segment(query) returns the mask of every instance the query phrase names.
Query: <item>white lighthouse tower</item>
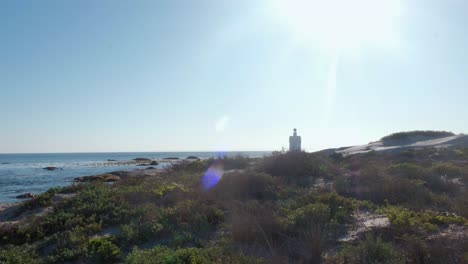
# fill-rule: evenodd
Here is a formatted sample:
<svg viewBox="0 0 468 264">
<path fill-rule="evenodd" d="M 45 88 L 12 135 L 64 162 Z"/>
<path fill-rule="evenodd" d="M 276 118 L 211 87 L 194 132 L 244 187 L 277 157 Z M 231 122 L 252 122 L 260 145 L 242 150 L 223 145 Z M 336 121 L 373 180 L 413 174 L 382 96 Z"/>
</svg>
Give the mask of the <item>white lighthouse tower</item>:
<svg viewBox="0 0 468 264">
<path fill-rule="evenodd" d="M 289 151 L 294 152 L 300 152 L 301 150 L 301 137 L 299 136 L 297 136 L 297 130 L 295 127 L 293 131 L 293 136 L 290 136 L 289 138 L 289 142 L 290 148 L 289 146 Z"/>
</svg>

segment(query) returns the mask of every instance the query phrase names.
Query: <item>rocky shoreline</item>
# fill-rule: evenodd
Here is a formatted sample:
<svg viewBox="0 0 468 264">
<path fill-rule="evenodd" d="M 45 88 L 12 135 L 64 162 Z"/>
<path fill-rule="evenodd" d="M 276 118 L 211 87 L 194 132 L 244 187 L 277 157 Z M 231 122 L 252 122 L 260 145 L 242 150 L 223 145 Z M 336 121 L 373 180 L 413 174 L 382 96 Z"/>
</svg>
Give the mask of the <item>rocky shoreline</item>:
<svg viewBox="0 0 468 264">
<path fill-rule="evenodd" d="M 164 160 L 158 161 L 145 158 L 136 158 L 138 159 L 123 161 L 118 161 L 106 162 L 109 163 L 115 163 L 112 165 L 123 165 L 134 164 L 139 167 L 132 170 L 113 171 L 108 173 L 85 176 L 77 177 L 73 178 L 72 182 L 74 183 L 93 182 L 97 181 L 106 182 L 115 182 L 119 181 L 123 178 L 139 176 L 153 176 L 165 171 L 165 167 L 170 166 L 175 163 L 183 161 L 181 160 Z M 0 213 L 7 208 L 11 207 L 26 201 L 33 199 L 41 194 L 39 193 L 25 192 L 27 193 L 20 193 L 15 196 L 18 202 L 0 202 Z M 52 167 L 45 167 L 44 170 L 63 170 L 62 168 Z M 141 163 L 143 162 L 149 162 L 147 163 Z M 147 167 L 145 168 L 140 168 L 142 167 Z M 162 165 L 164 166 L 157 166 Z"/>
<path fill-rule="evenodd" d="M 6 203 L 0 203 L 0 215 L 6 210 L 10 208 L 18 205 L 22 203 L 19 201 L 20 202 Z"/>
<path fill-rule="evenodd" d="M 52 210 L 52 206 L 36 210 L 25 209 L 23 206 L 37 198 L 41 193 L 33 194 L 35 193 L 25 193 L 17 196 L 18 202 L 0 202 L 0 227 L 3 227 L 15 224 L 28 225 L 34 217 L 44 215 Z M 166 172 L 166 169 L 154 168 L 149 169 L 137 169 L 126 171 L 115 171 L 104 174 L 102 174 L 78 177 L 74 178 L 73 184 L 89 183 L 94 182 L 101 182 L 112 183 L 132 177 L 157 176 Z M 52 204 L 60 203 L 64 200 L 73 197 L 77 193 L 72 193 L 68 194 L 55 194 L 52 198 Z"/>
</svg>

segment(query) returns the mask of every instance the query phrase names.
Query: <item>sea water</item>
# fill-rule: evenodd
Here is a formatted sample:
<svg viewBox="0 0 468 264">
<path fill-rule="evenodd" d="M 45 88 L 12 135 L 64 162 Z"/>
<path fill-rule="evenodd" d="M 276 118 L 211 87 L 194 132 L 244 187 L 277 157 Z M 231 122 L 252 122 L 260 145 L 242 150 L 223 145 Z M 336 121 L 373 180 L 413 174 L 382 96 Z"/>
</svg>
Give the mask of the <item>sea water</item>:
<svg viewBox="0 0 468 264">
<path fill-rule="evenodd" d="M 93 175 L 111 172 L 121 170 L 133 170 L 141 168 L 133 164 L 126 164 L 122 161 L 127 161 L 137 158 L 147 158 L 155 160 L 161 160 L 168 157 L 176 157 L 183 160 L 189 156 L 196 156 L 203 159 L 221 156 L 230 156 L 241 155 L 249 157 L 262 157 L 270 154 L 270 152 L 258 151 L 250 151 L 248 152 L 226 152 L 222 153 L 216 152 L 145 152 L 123 153 L 78 153 L 46 154 L 0 154 L 0 203 L 20 201 L 14 197 L 20 194 L 30 192 L 38 194 L 48 190 L 48 188 L 66 186 L 72 184 L 75 177 Z M 51 171 L 42 169 L 49 166 L 57 167 L 61 169 Z M 162 168 L 165 163 L 161 163 L 155 168 Z M 110 162 L 107 160 L 115 160 L 115 162 Z"/>
</svg>

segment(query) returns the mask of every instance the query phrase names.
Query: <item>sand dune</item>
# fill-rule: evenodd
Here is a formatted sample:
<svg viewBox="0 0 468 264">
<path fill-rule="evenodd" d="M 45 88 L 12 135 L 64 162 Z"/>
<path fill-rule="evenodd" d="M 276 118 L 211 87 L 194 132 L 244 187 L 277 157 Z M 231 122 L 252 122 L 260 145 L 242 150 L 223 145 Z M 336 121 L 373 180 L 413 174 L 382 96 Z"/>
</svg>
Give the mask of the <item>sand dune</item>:
<svg viewBox="0 0 468 264">
<path fill-rule="evenodd" d="M 350 155 L 361 153 L 366 153 L 372 151 L 384 151 L 397 150 L 409 148 L 435 147 L 468 147 L 468 135 L 455 135 L 451 136 L 433 139 L 419 141 L 409 144 L 401 144 L 395 143 L 391 145 L 386 144 L 382 141 L 373 142 L 368 144 L 342 148 L 335 150 L 335 152 Z"/>
</svg>

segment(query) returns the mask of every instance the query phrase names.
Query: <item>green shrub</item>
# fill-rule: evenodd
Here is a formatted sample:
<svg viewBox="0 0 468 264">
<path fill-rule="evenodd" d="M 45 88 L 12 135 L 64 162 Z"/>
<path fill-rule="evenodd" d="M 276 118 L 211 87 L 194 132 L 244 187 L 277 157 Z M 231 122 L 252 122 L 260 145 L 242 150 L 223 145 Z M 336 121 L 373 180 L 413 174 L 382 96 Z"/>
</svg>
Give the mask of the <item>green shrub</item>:
<svg viewBox="0 0 468 264">
<path fill-rule="evenodd" d="M 294 211 L 292 215 L 289 216 L 293 224 L 294 229 L 302 229 L 307 227 L 310 225 L 317 225 L 323 228 L 327 224 L 330 218 L 331 213 L 328 205 L 321 203 L 317 203 L 313 204 L 309 204 Z"/>
<path fill-rule="evenodd" d="M 385 212 L 391 224 L 398 227 L 409 227 L 414 225 L 415 223 L 413 217 L 413 213 L 409 210 L 404 208 L 390 207 L 385 210 Z"/>
<path fill-rule="evenodd" d="M 385 142 L 398 141 L 403 141 L 403 143 L 410 143 L 414 141 L 413 138 L 416 138 L 416 142 L 421 140 L 439 138 L 443 137 L 454 136 L 455 134 L 451 132 L 443 131 L 431 131 L 427 130 L 429 131 L 416 131 L 402 132 L 394 133 L 385 137 L 381 138 L 381 141 Z"/>
<path fill-rule="evenodd" d="M 416 235 L 410 235 L 406 234 L 402 236 L 402 247 L 405 252 L 405 258 L 408 263 L 430 263 L 430 248 L 428 244 L 425 239 L 420 237 Z"/>
<path fill-rule="evenodd" d="M 0 250 L 0 263 L 4 263 L 7 264 L 11 263 L 18 264 L 36 264 L 43 263 L 35 252 L 30 249 L 24 247 L 10 246 Z"/>
<path fill-rule="evenodd" d="M 67 194 L 76 193 L 83 189 L 86 186 L 83 184 L 72 184 L 72 185 L 61 187 L 58 191 L 58 193 L 63 194 Z"/>
<path fill-rule="evenodd" d="M 229 217 L 230 230 L 234 241 L 250 244 L 257 243 L 266 247 L 270 247 L 269 250 L 272 250 L 275 245 L 281 244 L 284 239 L 281 235 L 285 230 L 285 225 L 277 215 L 278 213 L 276 209 L 260 203 L 254 200 L 241 203 L 235 204 L 231 210 L 231 214 Z"/>
<path fill-rule="evenodd" d="M 185 161 L 173 163 L 170 168 L 172 171 L 177 172 L 181 171 L 195 173 L 205 171 L 208 169 L 209 165 L 212 161 L 213 160 L 198 160 L 196 161 Z"/>
<path fill-rule="evenodd" d="M 121 251 L 119 247 L 115 245 L 109 237 L 102 237 L 98 238 L 93 238 L 89 240 L 88 245 L 88 250 L 87 257 L 92 261 L 96 263 L 114 263 L 120 260 Z"/>
<path fill-rule="evenodd" d="M 234 253 L 220 247 L 215 247 L 203 249 L 199 248 L 185 248 L 173 249 L 162 246 L 158 246 L 151 249 L 145 250 L 141 250 L 135 247 L 125 260 L 125 264 L 180 264 L 191 263 L 195 264 L 228 263 L 262 263 L 261 259 L 250 257 L 246 257 L 242 254 Z"/>
<path fill-rule="evenodd" d="M 88 236 L 85 228 L 77 227 L 54 235 L 49 243 L 51 243 L 51 253 L 47 257 L 47 261 L 53 263 L 62 263 L 68 261 L 74 261 L 79 259 L 85 257 L 88 249 Z"/>
<path fill-rule="evenodd" d="M 273 152 L 272 156 L 265 157 L 260 164 L 260 169 L 265 172 L 274 176 L 278 176 L 285 177 L 286 180 L 301 183 L 307 183 L 304 179 L 319 177 L 329 177 L 333 176 L 333 165 L 323 157 L 317 154 L 302 152 L 288 152 L 284 153 L 280 152 Z"/>
<path fill-rule="evenodd" d="M 144 242 L 148 240 L 146 235 L 151 235 L 151 233 L 145 232 L 141 225 L 135 221 L 131 221 L 131 222 L 127 224 L 123 224 L 120 226 L 121 232 L 119 236 L 122 240 L 128 243 L 135 243 Z"/>
<path fill-rule="evenodd" d="M 248 171 L 244 172 L 239 172 L 229 173 L 223 176 L 219 183 L 210 191 L 219 197 L 225 199 L 231 199 L 244 200 L 249 199 L 268 200 L 275 199 L 277 195 L 277 189 L 278 181 L 268 174 L 258 173 Z"/>
<path fill-rule="evenodd" d="M 126 244 L 138 243 L 165 238 L 167 244 L 178 245 L 194 243 L 198 244 L 198 238 L 209 232 L 217 227 L 224 217 L 224 211 L 219 208 L 217 204 L 213 204 L 198 200 L 189 199 L 179 201 L 172 206 L 168 207 L 159 206 L 155 204 L 150 204 L 140 205 L 134 212 L 133 216 L 128 223 L 125 223 L 120 226 L 122 231 L 120 237 Z"/>
<path fill-rule="evenodd" d="M 411 179 L 423 179 L 426 172 L 424 167 L 411 163 L 399 163 L 391 165 L 388 169 L 389 173 L 394 175 L 398 175 L 401 177 L 403 177 Z"/>
<path fill-rule="evenodd" d="M 186 191 L 184 187 L 180 184 L 172 182 L 172 183 L 165 184 L 158 186 L 158 188 L 152 190 L 152 191 L 156 196 L 157 198 L 161 198 L 171 192 L 178 191 Z"/>
<path fill-rule="evenodd" d="M 370 201 L 358 201 L 338 195 L 335 191 L 330 193 L 324 194 L 317 196 L 317 201 L 328 205 L 330 209 L 330 219 L 333 219 L 340 223 L 349 223 L 351 220 L 351 216 L 355 209 L 359 206 L 363 207 L 372 206 Z"/>
<path fill-rule="evenodd" d="M 392 264 L 405 263 L 403 256 L 391 243 L 384 242 L 380 237 L 375 237 L 371 235 L 366 235 L 364 239 L 360 241 L 355 245 L 347 246 L 340 254 L 344 262 L 344 263 L 355 264 Z"/>
<path fill-rule="evenodd" d="M 454 224 L 462 225 L 468 223 L 466 219 L 462 217 L 453 214 L 445 213 L 439 213 L 431 210 L 427 210 L 422 212 L 416 212 L 409 210 L 405 208 L 393 207 L 388 207 L 384 210 L 390 222 L 394 226 L 400 228 L 421 227 L 428 231 L 436 231 L 439 226 Z"/>
<path fill-rule="evenodd" d="M 466 218 L 468 218 L 468 192 L 466 191 L 454 200 L 454 211 L 458 214 Z"/>
<path fill-rule="evenodd" d="M 30 200 L 26 202 L 22 205 L 23 209 L 28 209 L 30 210 L 42 207 L 50 206 L 52 203 L 52 198 L 59 192 L 60 188 L 56 187 L 58 188 L 52 188 L 45 192 Z"/>
<path fill-rule="evenodd" d="M 322 230 L 321 234 L 326 241 L 331 241 L 344 232 L 347 224 L 351 221 L 351 212 L 341 206 L 336 207 L 332 205 L 320 202 L 310 204 L 306 205 L 288 213 L 288 217 L 290 225 L 289 230 L 294 234 L 300 234 L 311 229 L 317 228 Z"/>
<path fill-rule="evenodd" d="M 446 176 L 451 178 L 459 176 L 463 173 L 463 169 L 462 168 L 451 163 L 440 163 L 432 166 L 430 169 L 433 173 L 439 176 Z"/>
<path fill-rule="evenodd" d="M 229 157 L 225 156 L 214 161 L 219 162 L 224 165 L 223 166 L 225 170 L 242 169 L 243 169 L 247 168 L 251 160 L 251 159 L 245 156 L 239 155 L 237 155 L 233 157 Z"/>
<path fill-rule="evenodd" d="M 362 167 L 359 172 L 346 177 L 340 176 L 335 187 L 338 193 L 345 196 L 349 196 L 364 200 L 369 200 L 377 204 L 383 205 L 387 201 L 391 204 L 398 204 L 407 206 L 413 208 L 429 208 L 435 205 L 441 209 L 450 209 L 449 201 L 443 197 L 448 193 L 452 196 L 457 194 L 454 188 L 459 188 L 455 184 L 447 181 L 443 181 L 439 176 L 429 173 L 429 171 L 418 165 L 405 163 L 399 163 L 387 167 L 383 164 L 370 162 Z"/>
<path fill-rule="evenodd" d="M 327 193 L 313 192 L 307 192 L 304 194 L 290 194 L 290 197 L 286 204 L 283 208 L 285 214 L 291 219 L 297 216 L 298 213 L 302 213 L 313 208 L 317 208 L 325 205 L 327 212 L 325 220 L 328 222 L 335 222 L 333 223 L 344 225 L 352 222 L 352 215 L 355 210 L 359 208 L 363 208 L 367 209 L 377 207 L 369 201 L 361 201 L 341 196 L 334 192 Z"/>
</svg>

